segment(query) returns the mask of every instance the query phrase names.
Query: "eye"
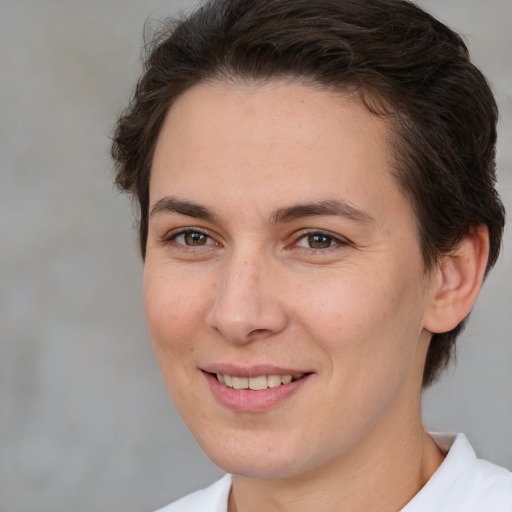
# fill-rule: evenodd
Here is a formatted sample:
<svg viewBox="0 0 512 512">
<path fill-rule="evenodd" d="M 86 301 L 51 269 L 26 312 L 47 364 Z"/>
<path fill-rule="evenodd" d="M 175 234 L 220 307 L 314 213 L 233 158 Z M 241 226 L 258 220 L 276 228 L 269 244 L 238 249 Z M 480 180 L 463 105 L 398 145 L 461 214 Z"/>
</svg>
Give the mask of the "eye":
<svg viewBox="0 0 512 512">
<path fill-rule="evenodd" d="M 348 245 L 347 241 L 340 238 L 324 232 L 318 231 L 307 233 L 300 237 L 294 245 L 298 247 L 321 250 L 330 248 L 334 246 L 343 245 Z"/>
<path fill-rule="evenodd" d="M 206 234 L 199 231 L 191 230 L 187 230 L 175 234 L 168 238 L 168 241 L 172 241 L 178 244 L 186 246 L 193 247 L 215 244 L 214 240 Z"/>
</svg>

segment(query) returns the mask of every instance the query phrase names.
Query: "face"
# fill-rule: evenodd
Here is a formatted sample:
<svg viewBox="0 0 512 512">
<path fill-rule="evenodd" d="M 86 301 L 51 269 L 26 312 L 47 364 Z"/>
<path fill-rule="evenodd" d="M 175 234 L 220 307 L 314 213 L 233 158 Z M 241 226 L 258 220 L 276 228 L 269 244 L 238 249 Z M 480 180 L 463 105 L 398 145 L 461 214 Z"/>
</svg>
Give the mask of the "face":
<svg viewBox="0 0 512 512">
<path fill-rule="evenodd" d="M 150 185 L 150 217 L 144 280 L 144 299 L 149 328 L 163 376 L 180 414 L 207 454 L 224 470 L 241 475 L 263 477 L 293 476 L 343 461 L 373 444 L 377 446 L 420 423 L 419 405 L 422 373 L 429 336 L 424 327 L 433 291 L 432 279 L 424 272 L 412 210 L 393 179 L 388 125 L 368 112 L 354 96 L 343 96 L 297 84 L 282 82 L 264 86 L 211 84 L 194 87 L 180 97 L 169 112 L 156 147 Z"/>
</svg>

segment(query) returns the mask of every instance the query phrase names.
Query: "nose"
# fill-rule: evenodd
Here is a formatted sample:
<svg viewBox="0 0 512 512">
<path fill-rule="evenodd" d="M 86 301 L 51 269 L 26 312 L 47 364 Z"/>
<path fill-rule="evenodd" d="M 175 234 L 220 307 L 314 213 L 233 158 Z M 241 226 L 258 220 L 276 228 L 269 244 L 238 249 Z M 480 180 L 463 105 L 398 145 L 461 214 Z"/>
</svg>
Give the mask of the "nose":
<svg viewBox="0 0 512 512">
<path fill-rule="evenodd" d="M 225 262 L 217 283 L 217 293 L 206 319 L 208 325 L 217 331 L 228 341 L 236 343 L 246 343 L 259 339 L 267 338 L 279 333 L 285 329 L 288 319 L 286 308 L 281 299 L 279 289 L 276 282 L 277 278 L 276 271 L 271 261 L 260 255 L 249 256 L 240 254 L 232 256 L 229 260 Z"/>
</svg>

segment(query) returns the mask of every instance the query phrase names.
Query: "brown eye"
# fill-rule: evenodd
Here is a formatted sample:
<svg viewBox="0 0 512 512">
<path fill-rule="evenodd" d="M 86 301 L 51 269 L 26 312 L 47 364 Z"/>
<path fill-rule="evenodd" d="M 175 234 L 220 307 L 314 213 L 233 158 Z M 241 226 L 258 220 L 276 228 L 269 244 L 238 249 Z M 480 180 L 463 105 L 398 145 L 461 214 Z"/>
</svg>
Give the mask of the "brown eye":
<svg viewBox="0 0 512 512">
<path fill-rule="evenodd" d="M 195 247 L 214 244 L 214 241 L 207 235 L 201 232 L 197 231 L 186 231 L 177 234 L 170 239 L 174 242 L 178 244 L 191 247 Z"/>
<path fill-rule="evenodd" d="M 343 238 L 335 236 L 327 232 L 319 231 L 315 231 L 303 234 L 294 245 L 296 247 L 317 250 L 323 250 L 339 246 L 345 246 L 349 244 L 347 240 Z"/>
<path fill-rule="evenodd" d="M 186 245 L 192 246 L 201 245 L 205 245 L 207 242 L 207 236 L 201 233 L 195 232 L 189 232 L 191 233 L 186 233 L 184 236 L 184 241 Z"/>
<path fill-rule="evenodd" d="M 333 243 L 332 237 L 320 234 L 312 234 L 307 237 L 308 247 L 315 249 L 324 249 L 330 247 Z"/>
</svg>

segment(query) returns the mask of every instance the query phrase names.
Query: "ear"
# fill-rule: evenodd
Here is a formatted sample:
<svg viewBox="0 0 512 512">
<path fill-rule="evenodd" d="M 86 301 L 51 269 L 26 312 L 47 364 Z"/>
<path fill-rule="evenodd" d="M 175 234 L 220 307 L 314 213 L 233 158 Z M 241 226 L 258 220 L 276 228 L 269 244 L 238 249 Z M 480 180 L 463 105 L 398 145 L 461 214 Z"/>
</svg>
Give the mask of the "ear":
<svg viewBox="0 0 512 512">
<path fill-rule="evenodd" d="M 480 225 L 467 235 L 455 250 L 443 256 L 434 272 L 433 281 L 434 285 L 432 301 L 425 320 L 424 328 L 432 333 L 441 333 L 450 331 L 458 325 L 470 312 L 478 296 L 484 278 L 489 252 L 489 239 L 488 228 L 484 225 Z"/>
</svg>

